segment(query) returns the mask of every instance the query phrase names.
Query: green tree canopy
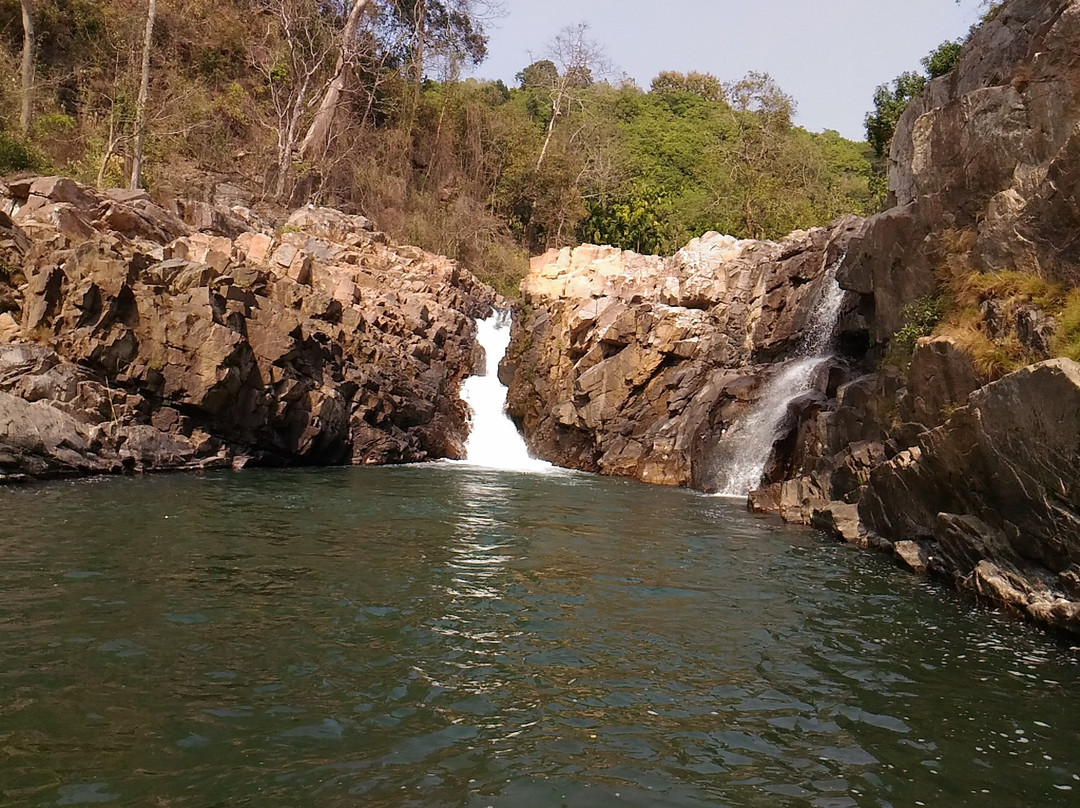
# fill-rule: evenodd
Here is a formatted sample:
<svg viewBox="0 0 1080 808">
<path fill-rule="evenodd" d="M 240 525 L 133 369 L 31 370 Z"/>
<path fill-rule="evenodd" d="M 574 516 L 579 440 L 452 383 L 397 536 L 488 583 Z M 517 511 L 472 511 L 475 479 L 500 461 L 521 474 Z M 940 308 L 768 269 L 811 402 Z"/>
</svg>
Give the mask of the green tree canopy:
<svg viewBox="0 0 1080 808">
<path fill-rule="evenodd" d="M 723 102 L 727 99 L 723 84 L 717 77 L 709 73 L 691 72 L 686 74 L 674 71 L 664 71 L 652 80 L 650 92 L 659 94 L 688 93 L 698 96 L 708 101 Z"/>
<path fill-rule="evenodd" d="M 944 42 L 920 61 L 928 78 L 932 79 L 942 77 L 951 73 L 956 68 L 962 49 L 963 43 L 957 40 Z"/>
<path fill-rule="evenodd" d="M 899 119 L 911 101 L 923 91 L 928 81 L 948 75 L 954 70 L 959 60 L 963 43 L 959 41 L 946 41 L 921 60 L 925 73 L 905 72 L 891 82 L 877 87 L 873 99 L 873 109 L 865 116 L 865 127 L 868 140 L 879 158 L 884 157 L 888 150 Z"/>
</svg>

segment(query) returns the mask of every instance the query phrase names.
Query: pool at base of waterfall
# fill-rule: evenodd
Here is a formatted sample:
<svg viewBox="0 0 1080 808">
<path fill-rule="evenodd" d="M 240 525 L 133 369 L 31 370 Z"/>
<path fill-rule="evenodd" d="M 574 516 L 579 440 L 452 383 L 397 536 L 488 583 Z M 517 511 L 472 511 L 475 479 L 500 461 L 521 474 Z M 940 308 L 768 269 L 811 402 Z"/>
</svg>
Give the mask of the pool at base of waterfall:
<svg viewBox="0 0 1080 808">
<path fill-rule="evenodd" d="M 1074 806 L 1080 792 L 1078 650 L 907 574 L 887 559 L 828 542 L 812 531 L 748 515 L 740 505 L 694 493 L 581 474 L 528 475 L 444 463 L 412 467 L 230 472 L 57 483 L 0 491 L 0 617 L 5 647 L 0 659 L 0 804 L 11 807 L 78 805 L 288 808 L 354 806 L 450 806 L 516 808 L 571 806 Z"/>
</svg>

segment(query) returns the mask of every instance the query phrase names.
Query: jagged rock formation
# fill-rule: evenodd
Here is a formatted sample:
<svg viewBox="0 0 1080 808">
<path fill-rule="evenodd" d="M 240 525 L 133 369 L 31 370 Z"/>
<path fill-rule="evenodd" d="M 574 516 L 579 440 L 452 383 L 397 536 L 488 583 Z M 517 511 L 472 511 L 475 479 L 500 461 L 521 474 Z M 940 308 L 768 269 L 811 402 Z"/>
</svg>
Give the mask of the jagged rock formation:
<svg viewBox="0 0 1080 808">
<path fill-rule="evenodd" d="M 837 276 L 850 298 L 840 328 L 841 356 L 790 409 L 776 436 L 773 465 L 749 500 L 751 508 L 817 525 L 854 544 L 886 550 L 918 572 L 933 573 L 1043 623 L 1080 631 L 1080 366 L 1064 358 L 1041 363 L 992 382 L 962 341 L 948 335 L 919 340 L 907 368 L 881 367 L 885 349 L 904 323 L 906 305 L 938 292 L 958 252 L 966 272 L 1017 272 L 1073 288 L 1080 279 L 1080 0 L 1012 0 L 968 42 L 955 73 L 933 82 L 900 120 L 891 151 L 891 209 L 867 220 L 848 220 L 827 231 L 796 235 L 782 245 L 738 244 L 713 235 L 666 261 L 589 246 L 536 260 L 524 287 L 526 307 L 512 345 L 511 404 L 534 451 L 558 464 L 707 489 L 723 434 L 776 371 L 770 363 L 793 354 L 826 262 L 842 254 Z M 978 305 L 979 328 L 993 340 L 1014 342 L 1033 360 L 1050 359 L 1057 322 L 1039 303 L 985 298 Z M 705 261 L 687 259 L 704 246 Z"/>
<path fill-rule="evenodd" d="M 848 496 L 840 496 L 825 459 L 795 486 L 822 479 L 833 486 L 801 500 L 797 516 L 834 529 L 848 540 L 888 547 L 913 569 L 940 574 L 998 603 L 1017 608 L 1038 621 L 1080 631 L 1080 591 L 1075 584 L 1080 522 L 1077 365 L 1063 359 L 1021 370 L 991 384 L 953 339 L 921 339 L 904 379 L 873 376 L 866 384 L 877 389 L 875 418 L 887 462 L 875 467 Z M 867 221 L 839 272 L 840 284 L 857 293 L 875 339 L 884 342 L 903 325 L 903 306 L 938 289 L 951 240 L 970 240 L 963 259 L 972 269 L 990 273 L 1013 271 L 1074 287 L 1080 283 L 1080 183 L 1080 1 L 1011 0 L 970 38 L 954 73 L 931 83 L 900 119 L 891 149 L 890 189 L 895 208 Z M 1055 319 L 1034 304 L 986 299 L 979 308 L 982 328 L 996 341 L 1015 341 L 1033 358 L 1050 356 Z M 861 521 L 853 522 L 850 507 L 857 501 Z"/>
<path fill-rule="evenodd" d="M 391 246 L 366 220 L 328 209 L 302 208 L 276 234 L 247 209 L 220 210 L 204 203 L 177 203 L 167 212 L 141 193 L 99 193 L 62 178 L 30 178 L 0 189 L 0 422 L 0 479 L 253 463 L 284 464 L 390 463 L 459 456 L 466 432 L 466 413 L 457 396 L 461 380 L 472 372 L 476 360 L 475 318 L 489 312 L 496 295 L 453 262 L 412 248 Z"/>
<path fill-rule="evenodd" d="M 920 435 L 917 445 L 874 469 L 858 507 L 864 523 L 884 538 L 909 545 L 923 567 L 956 579 L 960 585 L 1023 609 L 1041 621 L 1076 628 L 1080 621 L 1080 363 L 1058 358 L 1018 371 L 971 394 L 970 402 L 941 425 Z"/>
<path fill-rule="evenodd" d="M 534 260 L 522 287 L 524 302 L 504 368 L 511 414 L 523 422 L 526 440 L 536 455 L 564 466 L 636 478 L 652 483 L 710 488 L 718 462 L 716 437 L 755 400 L 770 369 L 765 364 L 794 354 L 821 297 L 826 267 L 840 258 L 858 219 L 853 216 L 832 228 L 794 234 L 782 243 L 739 241 L 713 233 L 695 240 L 669 260 L 594 245 L 551 252 Z M 835 387 L 836 377 L 825 372 L 817 383 L 822 394 Z"/>
<path fill-rule="evenodd" d="M 891 146 L 889 178 L 891 210 L 867 221 L 839 275 L 842 286 L 862 296 L 861 308 L 870 318 L 877 341 L 887 341 L 902 325 L 903 306 L 935 291 L 942 250 L 941 235 L 948 230 L 978 233 L 972 257 L 977 267 L 988 271 L 1021 270 L 1080 286 L 1080 241 L 1075 236 L 1080 210 L 1080 67 L 1077 45 L 1080 40 L 1080 3 L 1075 0 L 1009 0 L 993 20 L 980 27 L 965 46 L 957 68 L 950 75 L 934 80 L 900 118 Z"/>
</svg>

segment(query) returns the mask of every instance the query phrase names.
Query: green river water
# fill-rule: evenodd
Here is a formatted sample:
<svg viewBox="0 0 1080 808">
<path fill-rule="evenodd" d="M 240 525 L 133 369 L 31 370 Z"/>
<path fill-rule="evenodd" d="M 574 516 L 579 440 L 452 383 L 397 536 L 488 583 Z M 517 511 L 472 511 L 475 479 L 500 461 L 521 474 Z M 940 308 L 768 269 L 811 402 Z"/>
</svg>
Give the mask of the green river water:
<svg viewBox="0 0 1080 808">
<path fill-rule="evenodd" d="M 447 464 L 412 468 L 250 472 L 85 481 L 0 490 L 0 807 L 85 805 L 222 807 L 451 806 L 518 808 L 566 806 L 1080 806 L 1080 650 L 905 573 L 888 559 L 831 543 L 818 534 L 749 515 L 731 501 L 586 475 L 498 473 Z"/>
</svg>

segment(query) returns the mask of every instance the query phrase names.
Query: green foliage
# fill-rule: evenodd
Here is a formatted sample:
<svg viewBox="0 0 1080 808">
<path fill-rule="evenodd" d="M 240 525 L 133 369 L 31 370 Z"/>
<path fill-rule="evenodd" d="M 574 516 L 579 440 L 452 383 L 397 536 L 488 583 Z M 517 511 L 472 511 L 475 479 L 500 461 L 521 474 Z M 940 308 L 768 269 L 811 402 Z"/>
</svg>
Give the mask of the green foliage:
<svg viewBox="0 0 1080 808">
<path fill-rule="evenodd" d="M 553 86 L 558 77 L 558 69 L 552 60 L 545 59 L 533 63 L 521 70 L 515 77 L 522 89 L 536 88 L 541 89 L 546 89 Z"/>
<path fill-rule="evenodd" d="M 883 157 L 887 152 L 898 122 L 908 105 L 925 87 L 927 80 L 924 76 L 911 72 L 904 72 L 889 85 L 881 85 L 876 89 L 873 100 L 874 109 L 866 115 L 865 124 L 867 138 L 878 157 Z"/>
<path fill-rule="evenodd" d="M 864 145 L 850 142 L 835 132 L 815 134 L 791 125 L 787 118 L 794 106 L 766 77 L 754 77 L 735 90 L 739 109 L 681 88 L 670 74 L 646 94 L 633 87 L 596 87 L 591 98 L 593 118 L 603 123 L 589 132 L 602 158 L 595 167 L 585 163 L 582 188 L 587 210 L 579 232 L 584 240 L 597 240 L 628 248 L 670 254 L 695 236 L 712 229 L 742 237 L 780 238 L 792 230 L 826 223 L 848 211 L 866 212 L 871 202 L 871 167 Z"/>
<path fill-rule="evenodd" d="M 890 344 L 890 354 L 901 364 L 911 357 L 918 339 L 931 335 L 946 313 L 946 304 L 940 296 L 926 296 L 916 300 L 904 307 L 901 313 L 905 324 L 893 337 Z"/>
<path fill-rule="evenodd" d="M 957 65 L 962 49 L 962 41 L 946 41 L 920 61 L 928 78 L 932 79 L 942 77 L 951 73 Z"/>
<path fill-rule="evenodd" d="M 586 202 L 588 216 L 582 225 L 581 234 L 582 240 L 598 244 L 605 244 L 646 254 L 658 253 L 667 245 L 670 225 L 670 207 L 663 191 L 646 187 L 643 183 L 635 183 L 622 197 L 603 200 L 591 200 Z"/>
<path fill-rule="evenodd" d="M 0 130 L 0 173 L 5 173 L 23 170 L 39 170 L 44 167 L 45 162 L 41 155 L 25 142 L 6 132 Z"/>
<path fill-rule="evenodd" d="M 659 95 L 686 93 L 698 96 L 706 101 L 719 102 L 726 102 L 726 93 L 722 83 L 717 77 L 708 73 L 691 72 L 686 74 L 673 71 L 663 71 L 652 81 L 650 92 Z"/>
<path fill-rule="evenodd" d="M 76 119 L 70 115 L 60 112 L 55 112 L 37 116 L 33 121 L 32 128 L 32 134 L 35 139 L 42 139 L 60 136 L 74 131 L 78 125 Z"/>
</svg>

